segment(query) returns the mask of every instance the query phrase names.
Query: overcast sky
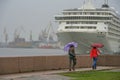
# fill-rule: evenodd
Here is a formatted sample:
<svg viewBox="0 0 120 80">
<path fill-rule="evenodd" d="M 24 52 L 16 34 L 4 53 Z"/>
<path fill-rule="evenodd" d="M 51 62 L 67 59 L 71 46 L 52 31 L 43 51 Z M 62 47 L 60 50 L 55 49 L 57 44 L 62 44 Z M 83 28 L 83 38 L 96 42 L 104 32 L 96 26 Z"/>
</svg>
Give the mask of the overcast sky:
<svg viewBox="0 0 120 80">
<path fill-rule="evenodd" d="M 0 42 L 3 41 L 4 41 L 3 33 L 4 29 L 5 26 L 7 30 L 7 32 L 9 35 L 9 39 L 10 41 L 14 39 L 13 38 L 14 30 L 17 29 L 21 32 L 21 37 L 25 37 L 28 41 L 30 32 L 32 29 L 33 35 L 33 39 L 36 40 L 38 39 L 38 34 L 40 33 L 41 29 L 44 29 L 49 23 L 51 21 L 55 30 L 57 29 L 57 25 L 56 27 L 54 20 L 54 15 L 55 15 L 59 13 L 64 9 L 75 8 L 80 8 L 83 4 L 83 0 L 0 0 Z M 120 0 L 109 0 L 109 4 L 110 6 L 116 8 L 114 9 L 120 12 L 119 4 L 120 6 Z M 102 3 L 104 3 L 104 0 L 93 0 L 96 7 L 101 7 Z"/>
</svg>

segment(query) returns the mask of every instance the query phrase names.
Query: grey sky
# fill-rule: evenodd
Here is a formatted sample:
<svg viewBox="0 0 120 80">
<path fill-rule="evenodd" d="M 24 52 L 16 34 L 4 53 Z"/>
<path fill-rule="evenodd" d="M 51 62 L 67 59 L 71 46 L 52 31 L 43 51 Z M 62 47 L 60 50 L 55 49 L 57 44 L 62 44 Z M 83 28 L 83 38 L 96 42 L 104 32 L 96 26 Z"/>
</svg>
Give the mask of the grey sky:
<svg viewBox="0 0 120 80">
<path fill-rule="evenodd" d="M 48 25 L 51 20 L 54 28 L 56 31 L 57 27 L 54 22 L 54 18 L 53 16 L 59 13 L 64 9 L 73 8 L 80 8 L 83 4 L 83 0 L 0 0 L 0 41 L 4 41 L 3 32 L 5 26 L 9 35 L 9 39 L 10 41 L 13 40 L 13 34 L 15 29 L 18 28 L 20 32 L 20 30 L 21 30 L 21 37 L 25 37 L 28 41 L 29 37 L 30 30 L 32 30 L 33 34 L 33 39 L 37 41 L 38 35 L 41 30 L 42 29 Z M 120 0 L 109 0 L 109 5 L 113 7 L 118 11 L 120 12 L 120 7 L 119 9 L 120 1 Z M 104 4 L 104 0 L 94 0 L 95 6 L 100 7 L 103 2 Z M 24 29 L 20 29 L 21 27 L 21 26 L 25 29 L 23 30 Z"/>
</svg>

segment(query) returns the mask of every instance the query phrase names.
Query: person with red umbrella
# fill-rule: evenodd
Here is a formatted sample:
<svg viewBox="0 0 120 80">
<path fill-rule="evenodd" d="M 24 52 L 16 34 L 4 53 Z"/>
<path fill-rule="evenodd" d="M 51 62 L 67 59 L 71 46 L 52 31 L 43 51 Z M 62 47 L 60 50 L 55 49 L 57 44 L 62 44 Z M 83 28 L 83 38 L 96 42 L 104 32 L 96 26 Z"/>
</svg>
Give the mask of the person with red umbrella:
<svg viewBox="0 0 120 80">
<path fill-rule="evenodd" d="M 90 56 L 93 60 L 92 69 L 96 69 L 97 65 L 98 54 L 99 55 L 100 55 L 100 51 L 96 48 L 102 48 L 103 46 L 103 45 L 99 43 L 95 43 L 91 45 L 92 47 L 91 51 L 90 52 Z"/>
</svg>

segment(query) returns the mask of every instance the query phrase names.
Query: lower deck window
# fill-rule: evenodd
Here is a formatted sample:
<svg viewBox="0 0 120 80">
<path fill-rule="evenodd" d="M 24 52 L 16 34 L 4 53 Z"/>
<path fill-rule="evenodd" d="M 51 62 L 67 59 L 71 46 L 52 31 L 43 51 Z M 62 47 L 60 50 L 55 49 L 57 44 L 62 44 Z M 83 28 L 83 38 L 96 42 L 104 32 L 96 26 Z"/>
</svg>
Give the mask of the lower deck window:
<svg viewBox="0 0 120 80">
<path fill-rule="evenodd" d="M 66 26 L 65 29 L 96 29 L 96 26 Z"/>
</svg>

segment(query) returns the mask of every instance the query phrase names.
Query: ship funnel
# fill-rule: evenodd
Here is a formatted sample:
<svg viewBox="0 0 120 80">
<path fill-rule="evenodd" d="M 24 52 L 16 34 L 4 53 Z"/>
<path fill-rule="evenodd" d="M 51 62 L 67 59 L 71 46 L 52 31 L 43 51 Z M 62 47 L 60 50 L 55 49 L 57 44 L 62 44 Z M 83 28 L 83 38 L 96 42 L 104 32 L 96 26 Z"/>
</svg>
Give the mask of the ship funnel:
<svg viewBox="0 0 120 80">
<path fill-rule="evenodd" d="M 108 1 L 109 0 L 104 0 L 104 5 L 103 3 L 102 8 L 109 8 Z"/>
<path fill-rule="evenodd" d="M 82 9 L 95 9 L 94 5 L 92 4 L 92 0 L 84 0 L 84 6 L 83 4 Z"/>
</svg>

